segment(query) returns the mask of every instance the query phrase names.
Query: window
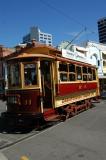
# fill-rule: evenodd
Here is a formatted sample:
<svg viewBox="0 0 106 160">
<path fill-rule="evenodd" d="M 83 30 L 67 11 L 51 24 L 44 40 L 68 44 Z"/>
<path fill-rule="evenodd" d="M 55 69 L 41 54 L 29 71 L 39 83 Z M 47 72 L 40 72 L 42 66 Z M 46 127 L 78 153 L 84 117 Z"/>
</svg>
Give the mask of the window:
<svg viewBox="0 0 106 160">
<path fill-rule="evenodd" d="M 47 38 L 47 35 L 45 35 L 43 36 Z"/>
<path fill-rule="evenodd" d="M 68 80 L 67 73 L 60 73 L 60 80 L 63 81 L 67 81 Z"/>
<path fill-rule="evenodd" d="M 106 60 L 106 54 L 102 53 L 102 58 Z"/>
<path fill-rule="evenodd" d="M 98 66 L 100 66 L 100 60 L 96 61 L 98 62 Z"/>
<path fill-rule="evenodd" d="M 36 64 L 30 63 L 28 64 L 24 64 L 24 84 L 25 86 L 36 85 L 37 83 L 37 69 Z"/>
<path fill-rule="evenodd" d="M 69 81 L 75 81 L 76 80 L 75 71 L 75 65 L 73 64 L 69 64 Z"/>
<path fill-rule="evenodd" d="M 17 62 L 16 64 L 14 64 L 8 65 L 8 82 L 10 86 L 15 87 L 20 85 L 20 78 L 19 65 Z"/>
<path fill-rule="evenodd" d="M 88 70 L 86 66 L 83 66 L 82 70 L 83 68 L 83 81 L 87 81 L 88 80 L 87 76 Z"/>
<path fill-rule="evenodd" d="M 59 65 L 59 71 L 62 71 L 67 72 L 68 70 L 67 64 L 63 63 L 65 64 L 61 63 Z"/>
<path fill-rule="evenodd" d="M 69 76 L 69 81 L 75 81 L 75 74 L 70 73 Z"/>
<path fill-rule="evenodd" d="M 59 63 L 59 67 L 60 75 L 60 80 L 63 81 L 68 81 L 68 67 L 67 63 Z"/>
<path fill-rule="evenodd" d="M 87 67 L 83 67 L 83 73 L 86 73 L 87 75 Z"/>
<path fill-rule="evenodd" d="M 75 81 L 75 76 L 76 78 L 75 73 L 75 65 L 73 64 L 64 63 L 60 63 L 59 65 L 60 79 L 62 81 Z"/>
<path fill-rule="evenodd" d="M 92 69 L 90 68 L 88 68 L 88 81 L 92 81 Z"/>
<path fill-rule="evenodd" d="M 82 78 L 81 67 L 77 66 L 76 68 L 77 76 L 77 80 L 82 80 Z"/>
<path fill-rule="evenodd" d="M 87 81 L 87 75 L 83 75 L 83 81 Z"/>
<path fill-rule="evenodd" d="M 73 64 L 69 64 L 69 72 L 75 72 L 75 65 Z"/>
<path fill-rule="evenodd" d="M 103 61 L 103 66 L 106 66 L 106 61 Z"/>
</svg>

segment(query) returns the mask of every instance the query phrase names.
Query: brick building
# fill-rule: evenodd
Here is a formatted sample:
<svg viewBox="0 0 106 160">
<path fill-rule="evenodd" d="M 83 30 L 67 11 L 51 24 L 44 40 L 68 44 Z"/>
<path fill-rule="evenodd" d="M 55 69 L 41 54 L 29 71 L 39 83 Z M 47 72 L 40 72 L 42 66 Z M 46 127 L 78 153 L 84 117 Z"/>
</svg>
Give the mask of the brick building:
<svg viewBox="0 0 106 160">
<path fill-rule="evenodd" d="M 7 48 L 2 45 L 0 45 L 0 89 L 4 89 L 5 85 L 5 63 L 3 59 L 4 57 L 10 54 L 15 50 L 11 48 Z"/>
</svg>

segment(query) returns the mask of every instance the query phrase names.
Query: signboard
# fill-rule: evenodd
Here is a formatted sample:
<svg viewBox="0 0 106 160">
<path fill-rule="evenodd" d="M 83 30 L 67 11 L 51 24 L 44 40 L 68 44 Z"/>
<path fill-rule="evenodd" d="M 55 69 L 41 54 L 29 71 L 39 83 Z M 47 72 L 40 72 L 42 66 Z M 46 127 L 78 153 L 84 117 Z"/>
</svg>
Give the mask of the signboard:
<svg viewBox="0 0 106 160">
<path fill-rule="evenodd" d="M 69 51 L 71 50 L 62 49 L 62 55 L 63 57 L 75 60 L 83 62 L 88 62 L 87 59 L 87 57 L 82 53 L 78 52 L 74 51 L 76 52 Z"/>
</svg>

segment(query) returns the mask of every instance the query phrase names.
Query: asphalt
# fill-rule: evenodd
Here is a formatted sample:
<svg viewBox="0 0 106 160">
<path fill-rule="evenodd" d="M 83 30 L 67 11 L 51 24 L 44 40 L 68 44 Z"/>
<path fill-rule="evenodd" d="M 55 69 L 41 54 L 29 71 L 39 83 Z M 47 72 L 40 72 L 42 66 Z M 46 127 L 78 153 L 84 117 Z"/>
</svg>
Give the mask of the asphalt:
<svg viewBox="0 0 106 160">
<path fill-rule="evenodd" d="M 41 132 L 13 145 L 4 149 L 1 149 L 1 153 L 9 160 L 20 160 L 24 158 L 23 160 L 54 160 L 106 160 L 106 101 L 104 100 L 99 103 L 95 104 L 95 107 L 88 110 L 79 114 L 76 116 L 58 124 Z M 0 160 L 3 160 L 5 159 L 2 159 L 0 156 Z"/>
</svg>

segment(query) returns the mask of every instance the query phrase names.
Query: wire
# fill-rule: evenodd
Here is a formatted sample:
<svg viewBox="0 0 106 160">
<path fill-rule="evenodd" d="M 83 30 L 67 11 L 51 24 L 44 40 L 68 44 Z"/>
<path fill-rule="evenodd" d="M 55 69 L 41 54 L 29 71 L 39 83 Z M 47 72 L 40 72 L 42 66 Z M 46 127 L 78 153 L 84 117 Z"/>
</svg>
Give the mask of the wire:
<svg viewBox="0 0 106 160">
<path fill-rule="evenodd" d="M 76 20 L 72 17 L 68 15 L 64 12 L 62 10 L 58 9 L 46 1 L 42 0 L 39 1 L 48 7 L 54 10 L 64 16 L 65 18 L 70 19 L 71 19 L 76 23 L 85 28 L 85 26 L 78 21 Z"/>
<path fill-rule="evenodd" d="M 84 25 L 78 21 L 76 19 L 66 14 L 66 13 L 64 13 L 62 10 L 58 9 L 46 1 L 44 0 L 40 0 L 41 3 L 42 3 L 53 10 L 54 10 L 68 19 L 69 19 L 69 20 L 72 19 L 75 23 L 79 24 L 80 26 L 82 26 L 84 31 L 87 31 L 88 30 L 90 33 L 95 34 L 97 33 L 88 29 L 88 27 L 86 27 L 86 25 Z M 87 28 L 85 29 L 85 28 Z M 82 31 L 81 31 L 82 32 Z"/>
</svg>

